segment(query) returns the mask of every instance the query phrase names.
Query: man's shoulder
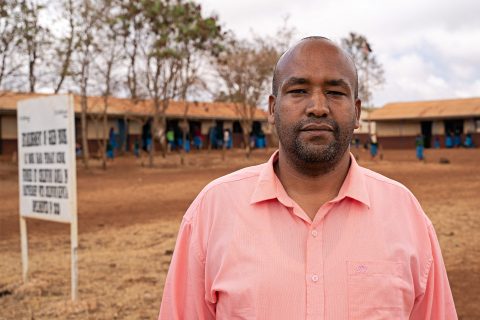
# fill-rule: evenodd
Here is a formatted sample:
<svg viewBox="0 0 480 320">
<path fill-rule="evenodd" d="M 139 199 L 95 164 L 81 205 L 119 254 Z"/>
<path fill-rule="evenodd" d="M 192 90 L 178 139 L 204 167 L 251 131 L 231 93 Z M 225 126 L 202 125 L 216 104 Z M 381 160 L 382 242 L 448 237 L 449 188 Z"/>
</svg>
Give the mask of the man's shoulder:
<svg viewBox="0 0 480 320">
<path fill-rule="evenodd" d="M 375 204 L 382 203 L 391 206 L 395 203 L 395 212 L 403 208 L 407 209 L 413 213 L 428 225 L 431 224 L 430 220 L 425 214 L 418 200 L 408 187 L 397 181 L 387 177 L 379 173 L 366 168 L 361 167 L 365 179 L 364 179 L 366 187 L 369 191 L 370 198 Z"/>
<path fill-rule="evenodd" d="M 411 192 L 406 186 L 399 182 L 393 179 L 387 177 L 379 173 L 364 167 L 360 167 L 363 175 L 364 175 L 367 186 L 374 186 L 389 187 L 394 189 L 398 189 L 398 191 L 406 192 L 411 194 Z"/>
<path fill-rule="evenodd" d="M 263 163 L 258 165 L 246 167 L 235 171 L 215 179 L 206 185 L 203 191 L 207 191 L 232 184 L 243 183 L 255 182 L 263 169 L 268 163 Z"/>
<path fill-rule="evenodd" d="M 259 177 L 262 171 L 269 163 L 264 163 L 262 164 L 248 167 L 241 169 L 220 177 L 207 184 L 197 196 L 191 205 L 184 217 L 189 220 L 196 216 L 197 212 L 200 207 L 204 208 L 212 205 L 215 203 L 229 203 L 232 201 L 243 201 L 249 198 L 256 186 Z"/>
<path fill-rule="evenodd" d="M 215 179 L 206 185 L 199 195 L 203 197 L 207 194 L 214 194 L 218 192 L 242 186 L 245 187 L 250 187 L 252 192 L 255 186 L 262 171 L 269 163 L 263 163 L 258 165 L 246 167 L 233 172 Z"/>
</svg>

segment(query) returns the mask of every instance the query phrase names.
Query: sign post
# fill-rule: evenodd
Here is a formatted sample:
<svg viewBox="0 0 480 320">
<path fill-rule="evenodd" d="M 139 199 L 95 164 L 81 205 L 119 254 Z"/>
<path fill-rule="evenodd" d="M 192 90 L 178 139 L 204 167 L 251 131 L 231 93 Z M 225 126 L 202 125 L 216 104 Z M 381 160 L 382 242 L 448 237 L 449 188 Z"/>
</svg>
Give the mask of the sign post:
<svg viewBox="0 0 480 320">
<path fill-rule="evenodd" d="M 78 277 L 77 254 L 78 243 L 76 173 L 75 142 L 74 109 L 72 96 L 62 95 L 19 101 L 17 111 L 18 139 L 19 186 L 20 222 L 23 279 L 25 283 L 28 279 L 28 242 L 26 218 L 34 218 L 71 224 L 71 260 L 72 300 L 76 300 L 78 295 Z"/>
</svg>

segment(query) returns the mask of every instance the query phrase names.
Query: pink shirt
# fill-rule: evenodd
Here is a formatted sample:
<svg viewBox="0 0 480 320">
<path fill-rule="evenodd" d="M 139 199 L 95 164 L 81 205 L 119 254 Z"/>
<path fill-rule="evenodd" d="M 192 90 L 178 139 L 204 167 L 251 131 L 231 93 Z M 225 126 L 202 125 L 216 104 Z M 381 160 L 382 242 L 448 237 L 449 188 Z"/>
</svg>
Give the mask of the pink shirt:
<svg viewBox="0 0 480 320">
<path fill-rule="evenodd" d="M 276 152 L 267 163 L 243 169 L 218 179 L 207 185 L 190 206 L 183 219 L 165 286 L 159 319 L 265 319 L 269 320 L 326 319 L 360 319 L 364 320 L 387 319 L 457 319 L 455 308 L 439 246 L 433 226 L 410 191 L 399 183 L 362 167 L 351 156 L 351 166 L 337 197 L 322 206 L 313 220 L 288 196 L 273 170 L 273 164 L 277 157 Z"/>
</svg>

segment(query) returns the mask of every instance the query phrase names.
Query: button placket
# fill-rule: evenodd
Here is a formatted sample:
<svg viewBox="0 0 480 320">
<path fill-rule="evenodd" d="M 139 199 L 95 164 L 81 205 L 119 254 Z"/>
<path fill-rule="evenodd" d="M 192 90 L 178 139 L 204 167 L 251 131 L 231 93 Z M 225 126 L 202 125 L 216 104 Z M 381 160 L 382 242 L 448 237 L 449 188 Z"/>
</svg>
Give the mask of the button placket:
<svg viewBox="0 0 480 320">
<path fill-rule="evenodd" d="M 317 319 L 318 317 L 322 318 L 324 313 L 324 294 L 323 271 L 323 254 L 322 231 L 322 223 L 314 223 L 308 227 L 310 227 L 308 231 L 307 242 L 306 267 L 306 297 L 307 319 L 313 318 Z"/>
</svg>

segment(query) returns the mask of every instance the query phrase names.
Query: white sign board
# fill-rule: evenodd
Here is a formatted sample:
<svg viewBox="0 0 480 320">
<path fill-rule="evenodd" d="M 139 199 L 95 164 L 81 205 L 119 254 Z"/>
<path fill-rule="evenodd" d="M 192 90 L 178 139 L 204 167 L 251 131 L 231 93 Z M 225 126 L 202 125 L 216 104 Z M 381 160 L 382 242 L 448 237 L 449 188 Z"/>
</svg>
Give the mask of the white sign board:
<svg viewBox="0 0 480 320">
<path fill-rule="evenodd" d="M 36 218 L 60 222 L 71 223 L 76 215 L 77 206 L 76 199 L 76 171 L 74 114 L 72 96 L 64 96 L 52 96 L 20 101 L 17 109 L 19 177 L 20 213 L 22 217 Z"/>
</svg>

